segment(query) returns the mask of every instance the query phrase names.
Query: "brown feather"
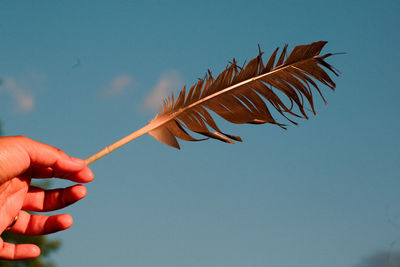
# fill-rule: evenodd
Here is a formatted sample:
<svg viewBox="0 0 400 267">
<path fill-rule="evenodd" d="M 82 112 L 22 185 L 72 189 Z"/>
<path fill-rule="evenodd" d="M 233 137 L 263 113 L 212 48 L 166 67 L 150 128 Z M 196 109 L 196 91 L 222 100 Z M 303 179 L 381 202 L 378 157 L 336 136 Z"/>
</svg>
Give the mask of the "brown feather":
<svg viewBox="0 0 400 267">
<path fill-rule="evenodd" d="M 334 90 L 335 84 L 321 65 L 338 76 L 333 67 L 324 61 L 330 54 L 318 56 L 327 41 L 320 41 L 306 45 L 296 46 L 287 56 L 287 46 L 286 44 L 275 65 L 275 60 L 279 47 L 274 51 L 264 67 L 261 49 L 259 55 L 242 68 L 238 67 L 235 60 L 220 74 L 215 79 L 209 70 L 205 78 L 194 84 L 187 93 L 184 87 L 175 101 L 173 95 L 165 101 L 159 113 L 149 124 L 157 126 L 148 132 L 158 140 L 168 145 L 179 149 L 179 145 L 175 137 L 189 141 L 205 140 L 192 137 L 185 129 L 202 135 L 206 137 L 220 140 L 226 142 L 241 141 L 241 138 L 224 133 L 219 129 L 209 111 L 213 111 L 227 121 L 238 124 L 247 123 L 257 124 L 268 123 L 284 126 L 276 121 L 270 112 L 266 102 L 292 123 L 297 124 L 286 115 L 304 118 L 308 118 L 305 109 L 307 102 L 314 114 L 315 112 L 312 90 L 316 90 L 325 102 L 316 80 Z M 286 105 L 274 91 L 274 89 L 281 92 L 289 100 L 290 106 Z M 209 127 L 216 131 L 209 131 Z"/>
<path fill-rule="evenodd" d="M 179 149 L 179 144 L 176 138 L 188 141 L 200 141 L 210 138 L 229 143 L 243 140 L 239 137 L 225 133 L 220 130 L 210 113 L 212 111 L 230 122 L 239 124 L 246 123 L 257 124 L 270 123 L 285 128 L 285 125 L 278 122 L 274 119 L 269 109 L 271 107 L 293 124 L 298 124 L 289 117 L 308 118 L 306 112 L 308 104 L 315 115 L 313 91 L 316 90 L 326 104 L 318 85 L 318 82 L 334 90 L 335 85 L 323 67 L 338 76 L 334 68 L 324 60 L 333 54 L 319 55 L 326 42 L 321 40 L 312 44 L 297 46 L 287 56 L 287 44 L 280 54 L 275 64 L 275 60 L 278 54 L 278 47 L 272 54 L 264 67 L 260 47 L 258 56 L 239 68 L 235 59 L 215 79 L 210 71 L 186 92 L 185 86 L 175 100 L 174 93 L 166 99 L 158 114 L 146 125 L 90 156 L 84 161 L 88 165 L 133 140 L 147 133 L 163 143 Z M 199 139 L 192 137 L 187 130 L 203 135 L 205 138 Z M 278 95 L 284 96 L 285 101 Z"/>
</svg>

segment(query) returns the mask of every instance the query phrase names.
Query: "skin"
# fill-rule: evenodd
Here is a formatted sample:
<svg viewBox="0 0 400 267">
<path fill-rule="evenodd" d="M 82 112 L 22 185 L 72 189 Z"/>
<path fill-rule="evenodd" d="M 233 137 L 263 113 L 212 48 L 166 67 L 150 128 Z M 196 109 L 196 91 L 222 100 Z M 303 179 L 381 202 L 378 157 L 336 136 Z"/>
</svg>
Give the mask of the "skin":
<svg viewBox="0 0 400 267">
<path fill-rule="evenodd" d="M 94 175 L 82 159 L 72 158 L 62 151 L 53 147 L 22 136 L 0 137 L 0 234 L 6 230 L 23 235 L 42 235 L 64 230 L 70 227 L 73 222 L 72 217 L 68 214 L 62 214 L 50 216 L 36 214 L 31 216 L 27 211 L 44 212 L 58 210 L 72 204 L 86 196 L 86 188 L 79 184 L 69 187 L 50 190 L 45 190 L 30 185 L 32 178 L 49 178 L 53 177 L 70 180 L 77 183 L 86 183 L 94 180 Z M 5 242 L 0 238 L 0 259 L 17 260 L 36 257 L 40 255 L 40 249 L 34 244 L 13 244 Z M 11 228 L 7 229 L 12 223 L 16 215 L 18 215 L 17 221 Z"/>
</svg>

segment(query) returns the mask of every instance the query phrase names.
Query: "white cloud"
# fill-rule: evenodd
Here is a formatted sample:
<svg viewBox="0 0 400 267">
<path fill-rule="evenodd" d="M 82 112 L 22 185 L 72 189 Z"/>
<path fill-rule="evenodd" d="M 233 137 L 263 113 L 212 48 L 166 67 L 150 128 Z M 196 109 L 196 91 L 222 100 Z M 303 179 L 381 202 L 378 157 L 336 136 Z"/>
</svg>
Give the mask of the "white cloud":
<svg viewBox="0 0 400 267">
<path fill-rule="evenodd" d="M 116 76 L 105 89 L 104 92 L 105 95 L 109 96 L 119 94 L 121 93 L 130 86 L 132 85 L 133 81 L 132 77 L 129 75 L 123 74 L 119 74 L 121 75 Z"/>
<path fill-rule="evenodd" d="M 15 101 L 15 105 L 18 111 L 26 112 L 30 111 L 34 108 L 35 102 L 34 96 L 30 93 L 23 89 L 20 83 L 17 82 L 14 78 L 10 77 L 6 77 L 2 80 L 2 84 L 0 86 L 0 90 L 4 91 L 10 95 L 14 100 Z"/>
<path fill-rule="evenodd" d="M 179 72 L 175 70 L 169 70 L 162 74 L 159 79 L 157 84 L 149 94 L 145 102 L 145 108 L 153 110 L 159 108 L 165 98 L 167 98 L 171 92 L 181 88 L 183 82 L 181 76 Z"/>
</svg>

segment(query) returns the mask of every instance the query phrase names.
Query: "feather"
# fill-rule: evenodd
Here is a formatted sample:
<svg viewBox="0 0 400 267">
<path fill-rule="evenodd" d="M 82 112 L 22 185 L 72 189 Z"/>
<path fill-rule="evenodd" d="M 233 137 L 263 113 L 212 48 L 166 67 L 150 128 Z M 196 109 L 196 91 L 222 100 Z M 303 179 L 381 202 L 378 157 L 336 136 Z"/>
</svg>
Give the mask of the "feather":
<svg viewBox="0 0 400 267">
<path fill-rule="evenodd" d="M 284 124 L 279 123 L 272 115 L 270 111 L 271 107 L 284 117 L 291 123 L 297 124 L 289 117 L 308 118 L 306 111 L 307 103 L 311 107 L 311 111 L 315 114 L 313 91 L 317 92 L 326 104 L 326 102 L 316 81 L 334 90 L 336 86 L 324 68 L 338 76 L 338 72 L 324 60 L 333 54 L 327 54 L 320 56 L 320 52 L 327 42 L 322 40 L 311 44 L 296 46 L 287 57 L 287 44 L 283 49 L 275 63 L 278 52 L 278 47 L 273 53 L 265 65 L 262 58 L 263 54 L 259 48 L 259 55 L 250 61 L 243 67 L 239 67 L 235 59 L 231 62 L 221 74 L 214 78 L 210 71 L 186 92 L 186 86 L 182 89 L 176 99 L 173 94 L 166 100 L 156 116 L 144 127 L 100 151 L 86 160 L 88 164 L 143 134 L 148 133 L 160 142 L 179 149 L 177 138 L 188 141 L 200 141 L 211 138 L 229 143 L 243 140 L 239 137 L 222 132 L 209 112 L 211 111 L 228 121 L 237 124 L 249 123 L 254 124 L 270 123 L 285 128 Z M 204 136 L 200 139 L 192 136 L 188 131 Z M 285 96 L 286 101 L 282 100 L 278 94 Z"/>
<path fill-rule="evenodd" d="M 157 124 L 159 120 L 167 119 L 167 122 L 148 132 L 157 140 L 175 148 L 180 148 L 175 137 L 190 141 L 199 141 L 187 133 L 186 129 L 204 136 L 230 143 L 241 141 L 240 137 L 229 135 L 221 131 L 208 111 L 212 111 L 226 120 L 236 124 L 249 123 L 257 124 L 268 123 L 284 126 L 276 121 L 271 114 L 263 98 L 270 103 L 272 107 L 287 118 L 285 113 L 299 117 L 308 118 L 305 110 L 305 101 L 307 101 L 315 115 L 312 87 L 322 96 L 319 87 L 313 80 L 317 80 L 331 88 L 335 89 L 335 84 L 320 65 L 325 67 L 337 75 L 336 71 L 323 60 L 330 55 L 318 56 L 326 42 L 320 41 L 308 45 L 296 46 L 285 60 L 287 45 L 283 49 L 274 67 L 274 62 L 278 49 L 275 50 L 265 66 L 263 64 L 261 50 L 257 57 L 253 59 L 243 68 L 238 67 L 235 60 L 219 75 L 214 79 L 210 71 L 204 79 L 200 79 L 186 94 L 186 87 L 182 90 L 175 101 L 172 95 L 164 104 L 160 111 L 149 124 Z M 285 95 L 291 104 L 288 108 L 272 89 L 273 87 Z M 296 106 L 299 112 L 294 111 Z M 210 127 L 215 131 L 210 131 Z M 165 134 L 160 134 L 161 130 Z"/>
</svg>

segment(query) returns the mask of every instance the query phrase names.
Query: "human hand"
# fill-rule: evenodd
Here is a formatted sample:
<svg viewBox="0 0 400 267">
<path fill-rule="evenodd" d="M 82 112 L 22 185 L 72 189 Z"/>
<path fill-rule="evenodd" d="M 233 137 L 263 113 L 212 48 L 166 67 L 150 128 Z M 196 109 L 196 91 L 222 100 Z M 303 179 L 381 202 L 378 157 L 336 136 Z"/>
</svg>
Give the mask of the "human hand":
<svg viewBox="0 0 400 267">
<path fill-rule="evenodd" d="M 25 211 L 51 211 L 63 208 L 85 197 L 87 189 L 82 185 L 75 185 L 70 187 L 50 190 L 45 190 L 30 185 L 31 178 L 48 178 L 55 177 L 70 180 L 79 183 L 86 183 L 92 181 L 94 176 L 83 160 L 70 157 L 59 149 L 35 141 L 26 137 L 18 136 L 16 137 L 0 137 L 0 233 L 7 230 L 17 234 L 28 235 L 43 235 L 67 229 L 72 225 L 72 217 L 68 214 L 63 214 L 50 216 L 42 215 L 32 215 Z M 36 257 L 40 255 L 40 249 L 34 244 L 12 244 L 5 242 L 0 238 L 0 259 L 16 260 Z M 15 216 L 19 217 L 13 226 L 7 229 L 14 221 Z"/>
</svg>

